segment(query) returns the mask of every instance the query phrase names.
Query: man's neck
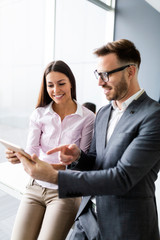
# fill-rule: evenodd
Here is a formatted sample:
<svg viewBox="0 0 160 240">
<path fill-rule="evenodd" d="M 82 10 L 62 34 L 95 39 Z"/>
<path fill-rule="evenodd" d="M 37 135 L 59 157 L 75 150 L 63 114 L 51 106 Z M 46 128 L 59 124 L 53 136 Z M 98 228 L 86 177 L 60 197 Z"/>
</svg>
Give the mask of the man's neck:
<svg viewBox="0 0 160 240">
<path fill-rule="evenodd" d="M 123 101 L 115 101 L 116 106 L 121 110 L 124 108 L 124 105 L 127 106 L 135 99 L 137 99 L 140 95 L 141 97 L 141 94 L 145 91 L 143 89 L 139 89 L 138 91 L 133 94 L 129 97 L 127 98 Z"/>
</svg>

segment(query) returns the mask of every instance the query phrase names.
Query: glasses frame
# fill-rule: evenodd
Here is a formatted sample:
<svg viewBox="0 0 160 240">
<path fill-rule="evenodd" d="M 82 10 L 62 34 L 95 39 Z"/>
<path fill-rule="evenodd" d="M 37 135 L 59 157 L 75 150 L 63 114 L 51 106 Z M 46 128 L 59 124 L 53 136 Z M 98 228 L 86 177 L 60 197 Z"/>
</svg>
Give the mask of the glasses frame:
<svg viewBox="0 0 160 240">
<path fill-rule="evenodd" d="M 108 82 L 109 80 L 109 76 L 110 74 L 118 72 L 123 70 L 131 66 L 135 66 L 135 64 L 129 64 L 124 66 L 123 66 L 115 69 L 108 72 L 101 72 L 99 73 L 96 69 L 94 72 L 96 78 L 99 79 L 99 76 L 104 82 Z"/>
</svg>

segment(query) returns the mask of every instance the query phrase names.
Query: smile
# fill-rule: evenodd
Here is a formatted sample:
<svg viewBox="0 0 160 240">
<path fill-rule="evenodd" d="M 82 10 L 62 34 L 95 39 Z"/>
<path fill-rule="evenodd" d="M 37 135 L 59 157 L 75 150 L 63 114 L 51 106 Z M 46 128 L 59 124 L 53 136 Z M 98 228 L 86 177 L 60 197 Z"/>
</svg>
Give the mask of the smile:
<svg viewBox="0 0 160 240">
<path fill-rule="evenodd" d="M 64 95 L 65 94 L 60 94 L 62 95 L 54 95 L 55 98 L 58 99 L 62 98 Z"/>
<path fill-rule="evenodd" d="M 106 94 L 110 92 L 111 88 L 106 89 L 105 87 L 104 92 L 104 94 Z"/>
</svg>

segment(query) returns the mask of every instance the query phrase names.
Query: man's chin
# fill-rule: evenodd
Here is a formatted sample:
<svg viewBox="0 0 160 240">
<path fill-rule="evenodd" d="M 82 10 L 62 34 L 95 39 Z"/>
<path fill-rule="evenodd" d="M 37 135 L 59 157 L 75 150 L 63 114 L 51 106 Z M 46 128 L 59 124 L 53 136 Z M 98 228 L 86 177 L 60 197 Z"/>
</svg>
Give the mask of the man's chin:
<svg viewBox="0 0 160 240">
<path fill-rule="evenodd" d="M 110 96 L 105 95 L 107 100 L 110 101 L 112 101 L 114 99 Z"/>
</svg>

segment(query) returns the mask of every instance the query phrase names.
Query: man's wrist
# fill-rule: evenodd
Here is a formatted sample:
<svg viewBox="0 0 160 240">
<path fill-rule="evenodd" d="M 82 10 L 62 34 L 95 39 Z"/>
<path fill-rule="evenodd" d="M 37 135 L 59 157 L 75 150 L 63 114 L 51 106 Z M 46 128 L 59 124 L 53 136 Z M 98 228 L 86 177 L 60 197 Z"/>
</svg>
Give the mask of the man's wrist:
<svg viewBox="0 0 160 240">
<path fill-rule="evenodd" d="M 54 183 L 57 184 L 58 184 L 58 171 L 56 170 L 55 172 Z"/>
<path fill-rule="evenodd" d="M 54 184 L 58 184 L 58 171 L 53 168 L 52 171 L 51 173 L 50 171 L 50 175 L 48 177 L 47 181 Z"/>
</svg>

